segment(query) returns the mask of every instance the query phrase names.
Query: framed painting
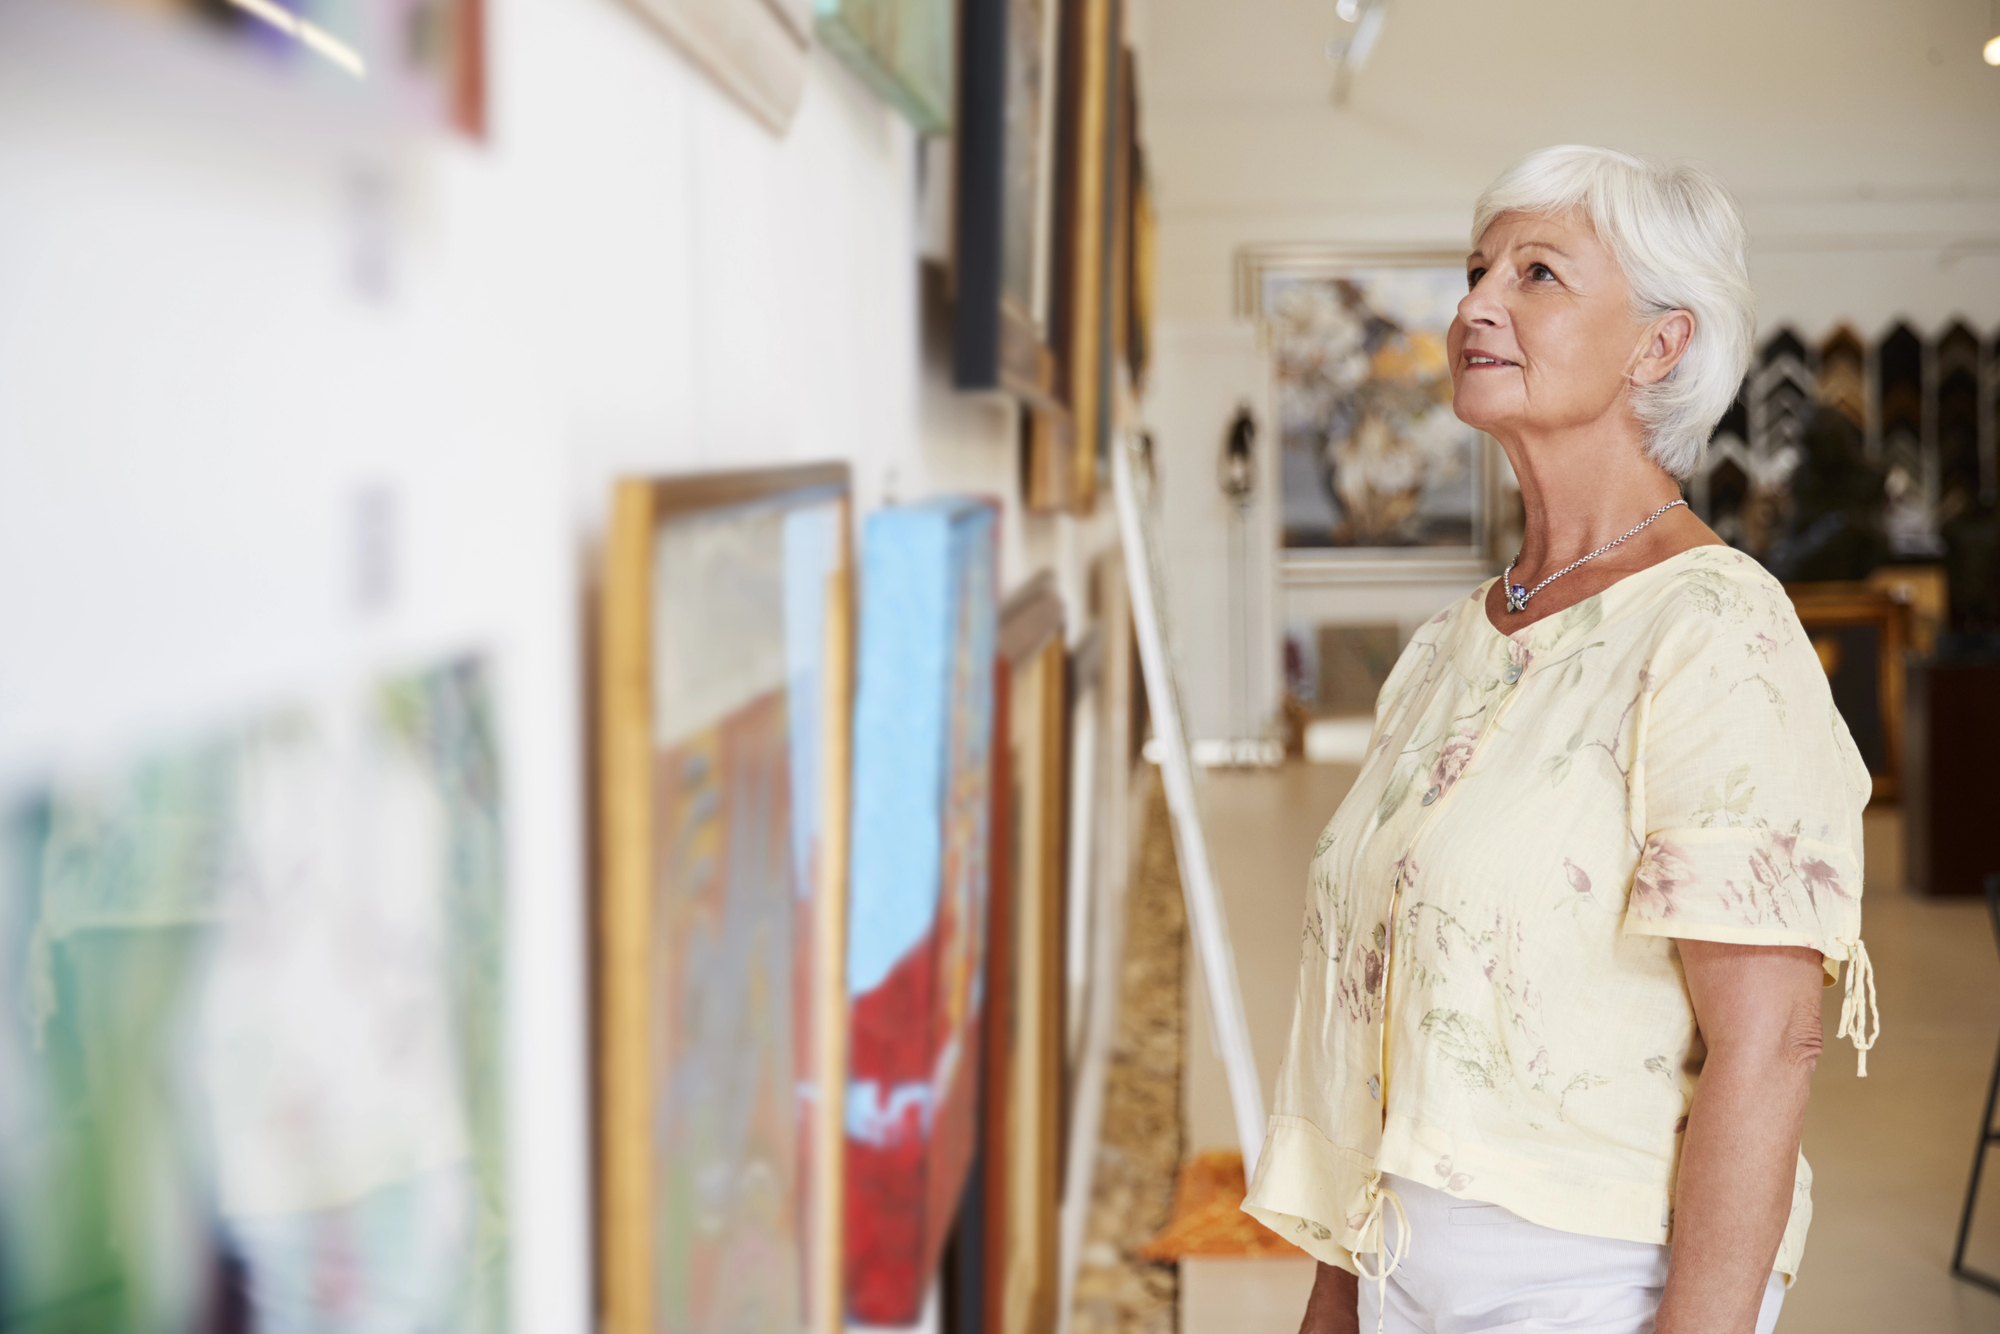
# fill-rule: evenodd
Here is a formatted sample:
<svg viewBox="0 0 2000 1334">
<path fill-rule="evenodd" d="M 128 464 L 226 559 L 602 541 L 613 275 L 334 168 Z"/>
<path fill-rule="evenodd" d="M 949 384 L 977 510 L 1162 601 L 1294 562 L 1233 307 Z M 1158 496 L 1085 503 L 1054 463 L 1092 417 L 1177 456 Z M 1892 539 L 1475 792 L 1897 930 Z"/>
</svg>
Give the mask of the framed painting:
<svg viewBox="0 0 2000 1334">
<path fill-rule="evenodd" d="M 1118 42 L 1113 93 L 1115 111 L 1110 139 L 1110 187 L 1111 237 L 1109 259 L 1111 281 L 1107 284 L 1110 372 L 1107 378 L 1107 392 L 1131 391 L 1134 386 L 1131 358 L 1135 206 L 1137 202 L 1138 114 L 1138 64 L 1135 51 Z"/>
<path fill-rule="evenodd" d="M 117 762 L 66 772 L 19 795 L 0 828 L 0 1116 L 0 1328 L 176 1331 L 398 1328 L 496 1334 L 510 1330 L 504 1055 L 506 900 L 500 757 L 487 667 L 474 657 L 323 690 L 291 706 Z"/>
<path fill-rule="evenodd" d="M 965 0 L 961 13 L 962 33 L 956 152 L 956 206 L 953 257 L 953 372 L 957 389 L 1002 390 L 1046 410 L 1057 408 L 1052 309 L 1055 232 L 1056 150 L 1060 0 Z"/>
<path fill-rule="evenodd" d="M 979 498 L 943 498 L 875 512 L 865 526 L 854 744 L 854 796 L 847 982 L 852 1028 L 846 1093 L 846 1278 L 849 1316 L 870 1326 L 916 1323 L 951 1229 L 977 1148 L 979 1068 L 986 993 L 998 604 L 997 506 Z"/>
<path fill-rule="evenodd" d="M 1827 676 L 1834 700 L 1871 775 L 1874 800 L 1892 802 L 1898 799 L 1902 766 L 1905 693 L 1905 649 L 1910 637 L 1909 607 L 1890 590 L 1863 582 L 1788 583 L 1786 590 Z"/>
<path fill-rule="evenodd" d="M 949 0 L 815 0 L 816 29 L 822 42 L 841 57 L 874 92 L 900 111 L 920 132 L 945 135 L 952 130 L 956 77 L 956 5 Z"/>
<path fill-rule="evenodd" d="M 1338 562 L 1358 558 L 1471 562 L 1483 570 L 1498 448 L 1455 416 L 1444 339 L 1466 284 L 1462 255 L 1455 252 L 1352 252 L 1307 246 L 1248 249 L 1238 254 L 1238 310 L 1257 319 L 1273 370 L 1273 405 L 1279 433 L 1282 540 L 1286 564 Z"/>
<path fill-rule="evenodd" d="M 1156 274 L 1157 218 L 1144 148 L 1135 144 L 1130 170 L 1132 174 L 1128 248 L 1129 252 L 1127 358 L 1135 391 L 1144 389 L 1152 356 Z"/>
<path fill-rule="evenodd" d="M 246 60 L 274 72 L 306 99 L 325 103 L 361 119 L 422 127 L 449 127 L 478 140 L 486 130 L 485 0 L 348 0 L 340 4 L 277 5 L 260 0 L 161 0 L 144 4 L 111 3 L 105 8 L 138 13 L 143 21 L 162 16 L 172 18 L 173 39 L 218 40 Z"/>
<path fill-rule="evenodd" d="M 1121 57 L 1119 0 L 1065 0 L 1061 13 L 1059 125 L 1057 143 L 1059 243 L 1054 260 L 1055 379 L 1063 417 L 1030 438 L 1027 503 L 1030 510 L 1087 513 L 1096 505 L 1101 458 L 1109 436 L 1111 411 L 1116 202 Z"/>
<path fill-rule="evenodd" d="M 619 483 L 603 579 L 598 797 L 601 887 L 597 926 L 600 1258 L 604 1327 L 615 1334 L 834 1331 L 840 1327 L 841 1108 L 845 1002 L 842 978 L 851 643 L 848 473 L 838 464 Z"/>
<path fill-rule="evenodd" d="M 786 132 L 803 96 L 814 15 L 813 0 L 630 0 L 651 21 L 718 86 L 774 134 Z"/>
<path fill-rule="evenodd" d="M 983 1330 L 990 1334 L 1038 1334 L 1057 1325 L 1064 1068 L 1064 799 L 1067 672 L 1063 605 L 1045 574 L 1008 600 L 1000 621 L 997 687 L 993 871 L 980 1168 L 983 1178 L 985 1260 Z"/>
</svg>

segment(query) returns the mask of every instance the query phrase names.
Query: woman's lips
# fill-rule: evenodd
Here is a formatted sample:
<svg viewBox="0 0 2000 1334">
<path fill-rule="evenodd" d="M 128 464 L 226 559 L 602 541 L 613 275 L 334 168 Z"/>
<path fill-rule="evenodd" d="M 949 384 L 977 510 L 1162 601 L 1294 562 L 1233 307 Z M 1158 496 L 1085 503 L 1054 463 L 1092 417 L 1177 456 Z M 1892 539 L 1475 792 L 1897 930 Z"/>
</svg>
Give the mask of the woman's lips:
<svg viewBox="0 0 2000 1334">
<path fill-rule="evenodd" d="M 1519 368 L 1517 363 L 1485 353 L 1466 352 L 1463 357 L 1466 368 L 1499 367 Z"/>
</svg>

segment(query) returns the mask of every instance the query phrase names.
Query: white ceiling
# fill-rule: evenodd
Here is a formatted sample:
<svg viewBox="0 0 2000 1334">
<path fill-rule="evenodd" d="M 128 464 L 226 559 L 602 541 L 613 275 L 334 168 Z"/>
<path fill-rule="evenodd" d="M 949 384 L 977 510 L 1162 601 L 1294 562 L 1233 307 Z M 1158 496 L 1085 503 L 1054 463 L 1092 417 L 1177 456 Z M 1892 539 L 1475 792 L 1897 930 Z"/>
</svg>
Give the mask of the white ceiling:
<svg viewBox="0 0 2000 1334">
<path fill-rule="evenodd" d="M 1225 317 L 1230 255 L 1243 243 L 1325 240 L 1462 244 L 1473 196 L 1511 160 L 1554 142 L 1590 142 L 1708 163 L 1738 193 L 1751 225 L 1760 298 L 1768 314 L 1813 326 L 1844 317 L 1869 326 L 1900 310 L 1927 321 L 1956 309 L 1989 326 L 2000 321 L 2000 73 L 1979 54 L 1995 20 L 1990 0 L 1488 0 L 1393 0 L 1379 41 L 1343 107 L 1334 105 L 1327 38 L 1348 32 L 1328 0 L 1135 0 L 1132 37 L 1142 52 L 1144 119 L 1161 219 L 1161 314 L 1172 319 Z"/>
</svg>

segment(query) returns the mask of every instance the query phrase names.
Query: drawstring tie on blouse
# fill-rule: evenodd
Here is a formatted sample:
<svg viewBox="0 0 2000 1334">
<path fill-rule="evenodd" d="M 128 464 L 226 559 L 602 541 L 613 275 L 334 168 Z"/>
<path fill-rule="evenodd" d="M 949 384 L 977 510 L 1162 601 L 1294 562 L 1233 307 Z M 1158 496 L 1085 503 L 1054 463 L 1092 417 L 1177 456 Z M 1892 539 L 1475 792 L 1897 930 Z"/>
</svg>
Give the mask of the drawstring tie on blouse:
<svg viewBox="0 0 2000 1334">
<path fill-rule="evenodd" d="M 1378 1319 L 1377 1334 L 1384 1334 L 1386 1316 L 1386 1284 L 1407 1254 L 1413 1233 L 1402 1202 L 1394 1190 L 1382 1182 L 1382 1174 L 1378 1171 L 1369 1183 L 1370 1207 L 1359 1229 L 1354 1259 L 1360 1279 L 1378 1284 Z M 1384 1204 L 1392 1206 L 1401 1226 L 1402 1243 L 1400 1250 L 1392 1250 L 1388 1244 Z M 1377 1272 L 1369 1273 L 1361 1258 L 1366 1252 L 1377 1255 Z M 1375 1238 L 1372 1250 L 1367 1246 L 1371 1235 Z"/>
<path fill-rule="evenodd" d="M 1862 941 L 1857 937 L 1850 950 L 1838 1037 L 1850 1038 L 1857 1053 L 1858 1077 L 1867 1077 L 1866 1056 L 1880 1034 L 1880 1013 L 1871 961 Z M 1872 1025 L 1868 1022 L 1872 1011 Z"/>
</svg>

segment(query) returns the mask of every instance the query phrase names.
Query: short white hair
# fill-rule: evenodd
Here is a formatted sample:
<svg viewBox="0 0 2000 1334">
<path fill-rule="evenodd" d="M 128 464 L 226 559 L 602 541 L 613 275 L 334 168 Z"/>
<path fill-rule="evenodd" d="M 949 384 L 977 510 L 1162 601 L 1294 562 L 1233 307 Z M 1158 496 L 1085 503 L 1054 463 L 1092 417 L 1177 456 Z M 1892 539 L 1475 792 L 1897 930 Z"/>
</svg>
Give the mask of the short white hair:
<svg viewBox="0 0 2000 1334">
<path fill-rule="evenodd" d="M 1637 414 L 1647 433 L 1647 453 L 1669 474 L 1683 480 L 1699 469 L 1710 434 L 1735 397 L 1750 363 L 1756 324 L 1754 300 L 1748 277 L 1746 234 L 1736 201 L 1711 174 L 1693 165 L 1660 163 L 1608 149 L 1564 144 L 1532 153 L 1504 172 L 1477 200 L 1471 236 L 1474 248 L 1494 220 L 1504 213 L 1554 214 L 1578 210 L 1617 259 L 1631 289 L 1636 317 L 1647 321 L 1677 309 L 1691 313 L 1694 329 L 1689 346 L 1673 372 L 1659 383 L 1635 388 Z"/>
</svg>

